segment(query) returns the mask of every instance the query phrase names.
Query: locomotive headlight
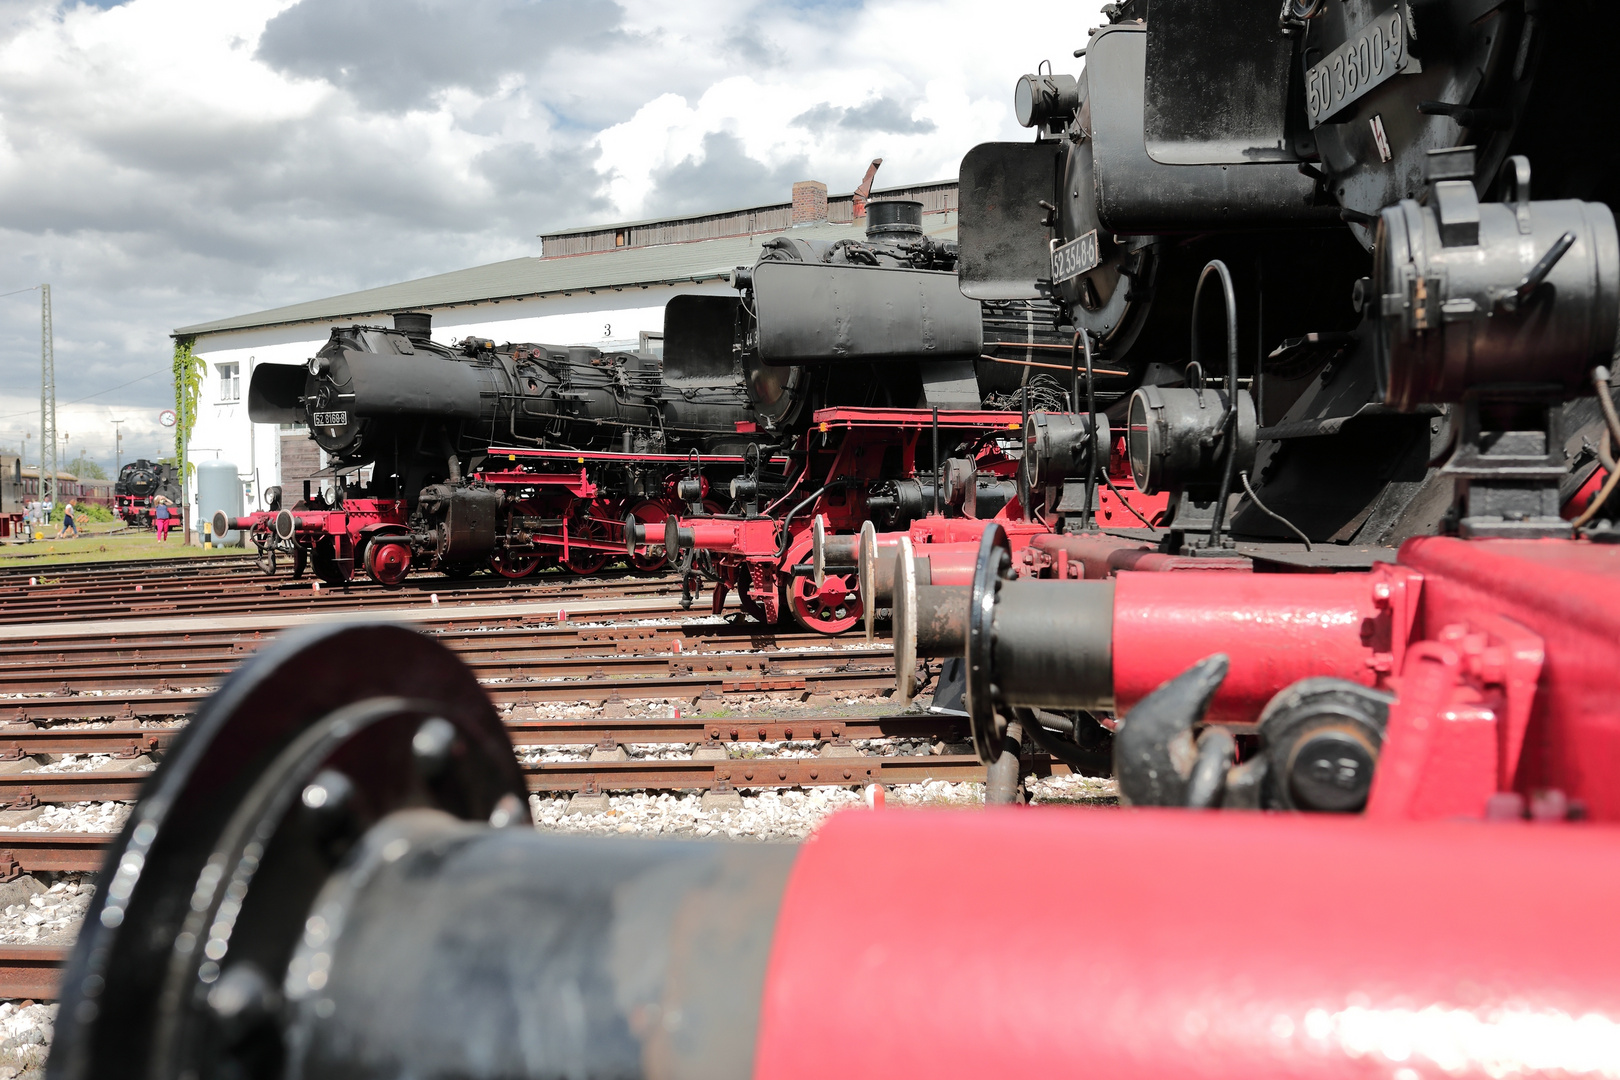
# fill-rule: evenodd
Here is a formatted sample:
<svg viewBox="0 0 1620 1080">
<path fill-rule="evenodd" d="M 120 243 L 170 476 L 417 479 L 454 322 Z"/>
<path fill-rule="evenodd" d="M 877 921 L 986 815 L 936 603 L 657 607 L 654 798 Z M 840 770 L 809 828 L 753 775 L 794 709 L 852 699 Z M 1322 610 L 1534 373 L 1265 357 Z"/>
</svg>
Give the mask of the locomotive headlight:
<svg viewBox="0 0 1620 1080">
<path fill-rule="evenodd" d="M 1015 85 L 1014 103 L 1016 120 L 1024 127 L 1061 127 L 1079 106 L 1079 87 L 1076 78 L 1068 75 L 1056 75 L 1048 72 L 1023 75 Z"/>
<path fill-rule="evenodd" d="M 1611 210 L 1602 203 L 1571 200 L 1530 201 L 1530 163 L 1523 157 L 1511 157 L 1502 169 L 1500 202 L 1480 202 L 1472 182 L 1472 153 L 1459 165 L 1431 166 L 1429 199 L 1423 204 L 1409 198 L 1382 210 L 1376 235 L 1372 304 L 1378 321 L 1377 362 L 1385 403 L 1406 411 L 1425 403 L 1455 402 L 1482 388 L 1537 384 L 1568 397 L 1586 392 L 1588 371 L 1612 357 L 1620 315 L 1620 239 Z"/>
</svg>

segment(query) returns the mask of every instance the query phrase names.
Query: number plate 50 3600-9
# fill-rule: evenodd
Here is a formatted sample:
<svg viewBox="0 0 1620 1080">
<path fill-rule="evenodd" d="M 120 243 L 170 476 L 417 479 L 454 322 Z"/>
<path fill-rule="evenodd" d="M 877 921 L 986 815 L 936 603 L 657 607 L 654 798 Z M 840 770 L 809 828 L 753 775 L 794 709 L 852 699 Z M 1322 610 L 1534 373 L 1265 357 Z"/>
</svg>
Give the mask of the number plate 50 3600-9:
<svg viewBox="0 0 1620 1080">
<path fill-rule="evenodd" d="M 1331 121 L 1342 110 L 1396 74 L 1408 70 L 1420 70 L 1407 49 L 1405 19 L 1398 8 L 1391 8 L 1352 34 L 1306 73 L 1307 108 L 1310 128 Z"/>
</svg>

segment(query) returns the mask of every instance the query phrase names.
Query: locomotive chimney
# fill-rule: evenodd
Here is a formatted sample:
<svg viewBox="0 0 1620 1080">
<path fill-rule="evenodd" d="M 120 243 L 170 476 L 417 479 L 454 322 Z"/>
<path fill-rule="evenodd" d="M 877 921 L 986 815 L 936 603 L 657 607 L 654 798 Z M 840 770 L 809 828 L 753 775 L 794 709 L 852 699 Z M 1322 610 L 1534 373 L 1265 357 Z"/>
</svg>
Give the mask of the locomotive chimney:
<svg viewBox="0 0 1620 1080">
<path fill-rule="evenodd" d="M 394 329 L 404 333 L 413 341 L 431 341 L 432 317 L 430 313 L 418 312 L 399 312 L 394 314 Z"/>
<path fill-rule="evenodd" d="M 922 204 L 919 200 L 873 200 L 866 204 L 867 225 L 866 234 L 869 239 L 895 241 L 919 238 L 923 235 L 922 222 Z"/>
<path fill-rule="evenodd" d="M 792 223 L 795 227 L 826 222 L 828 218 L 827 189 L 826 184 L 818 181 L 801 181 L 794 183 L 792 201 Z"/>
</svg>

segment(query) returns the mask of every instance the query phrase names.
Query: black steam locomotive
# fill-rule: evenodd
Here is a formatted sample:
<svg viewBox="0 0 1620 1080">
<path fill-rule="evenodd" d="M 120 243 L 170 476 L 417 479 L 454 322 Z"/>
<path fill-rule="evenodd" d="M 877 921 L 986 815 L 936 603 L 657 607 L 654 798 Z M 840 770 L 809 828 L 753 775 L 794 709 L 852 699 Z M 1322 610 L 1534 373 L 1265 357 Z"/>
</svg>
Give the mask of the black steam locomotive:
<svg viewBox="0 0 1620 1080">
<path fill-rule="evenodd" d="M 1603 278 L 1620 175 L 1608 114 L 1577 120 L 1577 102 L 1598 100 L 1620 18 L 1614 5 L 1586 0 L 1287 0 L 1283 3 L 1125 0 L 1105 6 L 1109 24 L 1092 31 L 1078 77 L 1043 68 L 1016 82 L 1015 110 L 1036 141 L 976 146 L 962 162 L 961 279 L 966 294 L 986 301 L 1045 300 L 1095 343 L 1097 359 L 1142 384 L 1108 411 L 1112 423 L 1131 432 L 1131 463 L 1138 485 L 1171 493 L 1172 548 L 1188 552 L 1232 537 L 1384 545 L 1447 526 L 1455 471 L 1441 468 L 1456 441 L 1534 427 L 1565 474 L 1557 493 L 1508 510 L 1547 522 L 1597 469 L 1600 418 L 1591 399 L 1562 404 L 1568 358 L 1612 348 L 1612 285 Z M 1456 374 L 1490 363 L 1505 341 L 1529 341 L 1550 318 L 1554 295 L 1562 311 L 1585 310 L 1581 330 L 1541 339 L 1552 411 L 1449 407 L 1446 397 L 1390 389 L 1391 354 L 1447 341 Z M 1513 211 L 1506 233 L 1489 227 L 1499 204 Z M 1547 386 L 1526 388 L 1525 401 L 1546 402 Z"/>
<path fill-rule="evenodd" d="M 430 315 L 400 312 L 393 327 L 339 327 L 306 367 L 261 365 L 249 386 L 249 413 L 255 423 L 303 423 L 330 461 L 331 491 L 311 492 L 287 509 L 273 490 L 271 511 L 226 525 L 248 529 L 273 569 L 277 551 L 291 554 L 296 573 L 309 556 L 322 577 L 341 582 L 361 567 L 383 582 L 397 582 L 414 564 L 463 574 L 486 564 L 508 576 L 526 576 L 553 555 L 577 572 L 589 572 L 626 548 L 622 524 L 628 514 L 654 525 L 674 511 L 720 512 L 729 507 L 731 481 L 746 472 L 763 485 L 786 484 L 786 458 L 818 409 L 839 405 L 976 410 L 999 395 L 1005 408 L 1031 365 L 1017 356 L 1057 345 L 1050 303 L 1027 300 L 978 303 L 962 296 L 955 276 L 956 248 L 923 235 L 920 203 L 870 202 L 866 238 L 826 243 L 787 237 L 769 240 L 753 268 L 738 268 L 738 296 L 682 296 L 668 305 L 664 356 L 467 338 L 453 348 L 432 341 Z M 631 557 L 646 569 L 662 564 L 663 554 L 643 551 Z M 345 511 L 341 534 L 329 510 Z"/>
<path fill-rule="evenodd" d="M 176 467 L 171 464 L 140 459 L 122 466 L 113 487 L 115 514 L 132 527 L 148 528 L 152 526 L 152 517 L 155 500 L 161 497 L 177 507 L 181 502 L 182 494 Z"/>
</svg>

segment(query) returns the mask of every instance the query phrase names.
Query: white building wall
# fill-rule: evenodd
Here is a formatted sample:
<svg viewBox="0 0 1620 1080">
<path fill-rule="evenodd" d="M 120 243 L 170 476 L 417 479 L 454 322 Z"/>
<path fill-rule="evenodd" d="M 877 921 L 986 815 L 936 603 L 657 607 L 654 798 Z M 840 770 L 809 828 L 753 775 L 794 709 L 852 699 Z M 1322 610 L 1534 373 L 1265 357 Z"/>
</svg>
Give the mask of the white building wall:
<svg viewBox="0 0 1620 1080">
<path fill-rule="evenodd" d="M 246 413 L 253 368 L 263 364 L 304 364 L 326 343 L 333 327 L 353 325 L 392 325 L 390 316 L 236 331 L 199 337 L 193 349 L 206 366 L 198 414 L 187 448 L 190 462 L 217 459 L 233 463 L 244 485 L 248 511 L 263 509 L 263 491 L 280 483 L 280 431 L 275 425 L 251 424 Z M 590 345 L 609 351 L 635 351 L 644 333 L 662 334 L 665 304 L 676 294 L 734 295 L 729 285 L 719 281 L 700 285 L 628 287 L 525 300 L 418 309 L 432 312 L 434 340 L 447 345 L 471 335 L 503 342 L 533 342 L 559 346 Z M 235 400 L 222 399 L 220 366 L 239 364 L 239 392 Z M 195 486 L 188 482 L 186 498 L 195 512 Z"/>
</svg>

